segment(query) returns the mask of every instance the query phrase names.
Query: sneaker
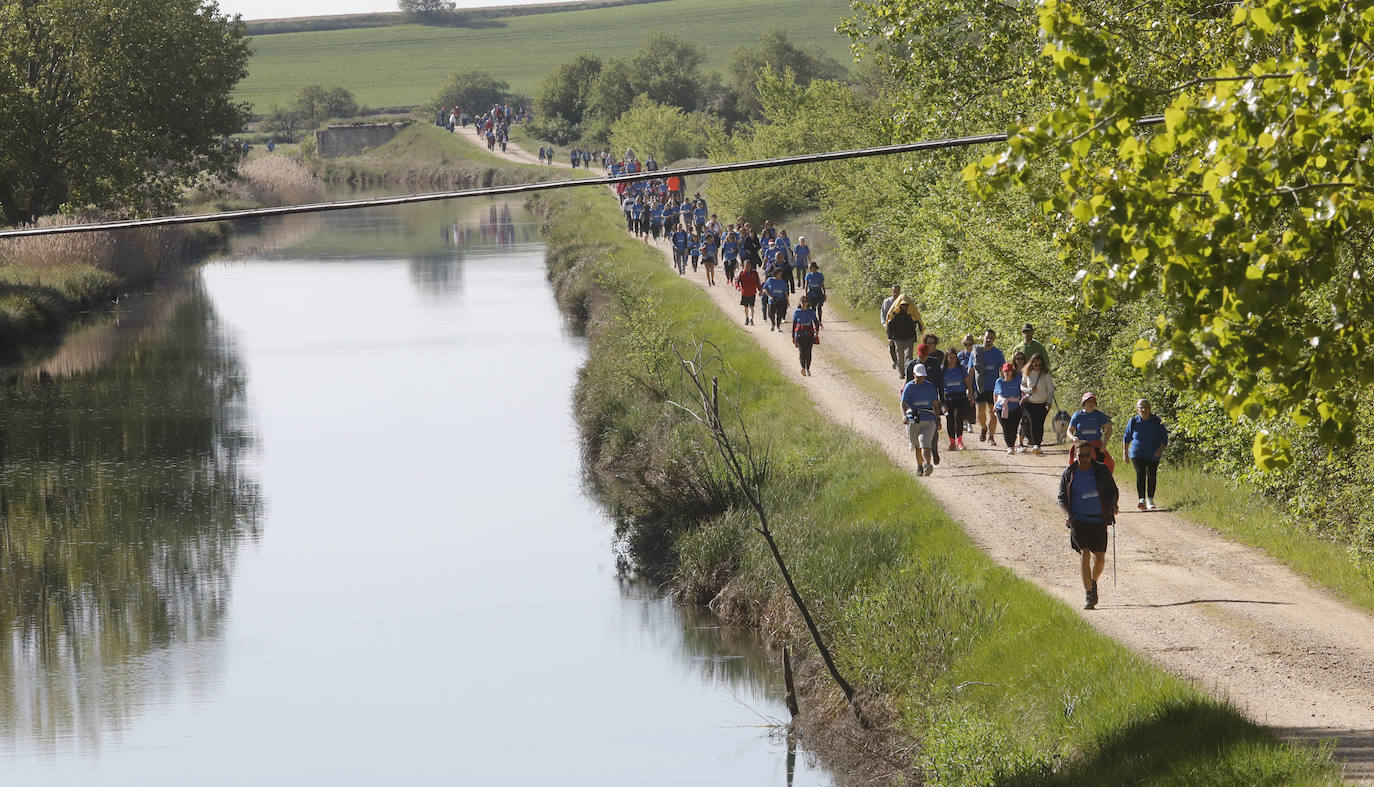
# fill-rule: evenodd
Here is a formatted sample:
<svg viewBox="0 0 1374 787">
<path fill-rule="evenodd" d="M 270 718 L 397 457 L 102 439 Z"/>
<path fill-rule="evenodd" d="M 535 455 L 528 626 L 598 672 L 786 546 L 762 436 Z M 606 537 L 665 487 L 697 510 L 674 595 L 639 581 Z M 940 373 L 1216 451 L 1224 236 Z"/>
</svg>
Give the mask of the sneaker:
<svg viewBox="0 0 1374 787">
<path fill-rule="evenodd" d="M 924 467 L 923 474 L 924 476 L 928 476 L 932 475 L 934 470 L 933 465 L 928 464 Z"/>
<path fill-rule="evenodd" d="M 987 435 L 987 431 L 985 427 L 980 428 L 979 442 L 985 442 Z"/>
<path fill-rule="evenodd" d="M 948 450 L 952 451 L 957 450 L 956 441 L 952 436 L 949 440 Z"/>
<path fill-rule="evenodd" d="M 1084 609 L 1090 610 L 1095 609 L 1099 599 L 1097 584 L 1094 580 L 1090 589 L 1085 592 L 1085 602 Z"/>
<path fill-rule="evenodd" d="M 1029 451 L 1029 447 L 1025 445 L 1018 445 L 1018 452 L 1024 453 Z"/>
<path fill-rule="evenodd" d="M 1139 498 L 1138 503 L 1138 510 L 1143 511 L 1147 509 L 1147 503 L 1145 498 Z"/>
<path fill-rule="evenodd" d="M 940 464 L 940 456 L 938 448 L 938 445 L 932 445 L 932 456 L 933 464 L 936 465 Z"/>
<path fill-rule="evenodd" d="M 1015 455 L 1016 452 L 1014 448 L 1008 448 L 1007 450 L 1007 454 L 1010 455 Z"/>
<path fill-rule="evenodd" d="M 1155 503 L 1152 498 L 1145 498 L 1145 504 L 1148 510 L 1156 510 L 1157 507 Z"/>
<path fill-rule="evenodd" d="M 1042 455 L 1042 450 L 1040 445 L 1036 445 L 1031 449 L 1031 453 L 1035 455 Z"/>
<path fill-rule="evenodd" d="M 960 450 L 964 450 L 965 446 L 964 441 L 961 435 L 957 440 L 957 445 Z"/>
</svg>

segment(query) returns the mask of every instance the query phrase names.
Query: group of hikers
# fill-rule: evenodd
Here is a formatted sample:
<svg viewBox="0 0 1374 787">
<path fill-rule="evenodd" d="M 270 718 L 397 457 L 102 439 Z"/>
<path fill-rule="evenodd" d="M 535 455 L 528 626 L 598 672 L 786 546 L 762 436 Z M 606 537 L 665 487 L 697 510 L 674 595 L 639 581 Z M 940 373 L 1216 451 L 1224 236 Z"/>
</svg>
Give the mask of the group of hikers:
<svg viewBox="0 0 1374 787">
<path fill-rule="evenodd" d="M 512 123 L 524 122 L 528 117 L 525 107 L 513 107 L 508 104 L 494 104 L 489 110 L 475 118 L 458 107 L 441 107 L 436 114 L 436 125 L 444 127 L 451 133 L 459 126 L 466 127 L 469 122 L 473 122 L 475 134 L 485 139 L 488 151 L 492 151 L 499 145 L 502 152 L 506 152 L 509 139 L 509 130 Z"/>
<path fill-rule="evenodd" d="M 1047 350 L 1036 338 L 1032 323 L 1022 325 L 1022 342 L 1012 349 L 1010 358 L 995 344 L 997 335 L 993 329 L 984 330 L 980 344 L 971 333 L 962 337 L 963 350 L 946 352 L 939 350 L 940 337 L 926 331 L 916 304 L 895 285 L 880 314 L 887 333 L 892 364 L 904 382 L 899 402 L 910 445 L 917 455 L 921 474 L 929 477 L 939 462 L 940 415 L 944 415 L 949 450 L 965 449 L 965 434 L 972 434 L 976 423 L 979 441 L 995 444 L 999 425 L 1008 455 L 1022 450 L 1041 455 L 1046 417 L 1057 398 Z M 1081 396 L 1079 409 L 1070 416 L 1060 410 L 1054 418 L 1070 441 L 1069 462 L 1060 477 L 1059 503 L 1066 516 L 1071 548 L 1079 554 L 1086 608 L 1094 609 L 1100 598 L 1097 583 L 1104 567 L 1108 527 L 1113 525 L 1120 506 L 1113 474 L 1116 463 L 1109 449 L 1113 426 L 1112 417 L 1099 409 L 1097 395 L 1090 390 Z M 1168 431 L 1147 400 L 1141 398 L 1123 433 L 1122 445 L 1127 464 L 1135 464 L 1139 511 L 1155 510 L 1157 469 L 1168 440 Z"/>
<path fill-rule="evenodd" d="M 962 337 L 962 350 L 940 351 L 940 337 L 927 331 L 916 302 L 894 285 L 879 314 L 888 338 L 892 367 L 903 381 L 899 403 L 909 442 L 916 454 L 922 475 L 930 476 L 939 462 L 941 415 L 947 434 L 947 451 L 965 450 L 965 437 L 977 429 L 978 441 L 996 445 L 999 426 L 1007 453 L 1043 454 L 1045 422 L 1057 399 L 1048 349 L 1036 339 L 1032 323 L 1022 325 L 1022 340 L 1008 355 L 996 345 L 997 333 L 989 327 L 978 341 L 972 333 Z M 758 300 L 771 332 L 788 333 L 784 327 L 790 296 L 803 291 L 791 316 L 791 333 L 803 376 L 811 375 L 812 349 L 820 340 L 827 286 L 804 236 L 793 243 L 786 231 L 767 219 L 758 229 L 742 218 L 724 225 L 699 193 L 686 198 L 681 177 L 647 178 L 616 185 L 628 232 L 646 241 L 667 239 L 678 275 L 704 268 L 705 286 L 717 286 L 716 267 L 722 267 L 725 281 L 739 289 L 745 326 L 755 325 L 755 305 Z M 1079 554 L 1087 609 L 1095 608 L 1099 598 L 1097 583 L 1105 564 L 1108 531 L 1118 512 L 1118 492 L 1112 474 L 1116 463 L 1108 447 L 1113 431 L 1112 417 L 1097 408 L 1097 395 L 1085 391 L 1075 413 L 1057 412 L 1053 421 L 1060 440 L 1070 440 L 1069 463 L 1061 474 L 1059 494 L 1072 549 Z M 1123 433 L 1123 454 L 1136 470 L 1139 511 L 1154 510 L 1158 463 L 1168 440 L 1167 428 L 1143 398 Z M 628 153 L 603 165 L 614 175 L 657 171 Z"/>
</svg>

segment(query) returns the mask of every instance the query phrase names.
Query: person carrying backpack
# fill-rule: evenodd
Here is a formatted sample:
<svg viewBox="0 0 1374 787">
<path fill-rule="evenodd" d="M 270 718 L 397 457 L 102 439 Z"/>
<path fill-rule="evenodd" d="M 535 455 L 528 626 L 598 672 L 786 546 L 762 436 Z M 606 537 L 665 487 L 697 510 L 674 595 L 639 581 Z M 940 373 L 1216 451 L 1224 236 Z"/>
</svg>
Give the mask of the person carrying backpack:
<svg viewBox="0 0 1374 787">
<path fill-rule="evenodd" d="M 827 297 L 824 275 L 820 271 L 818 265 L 812 261 L 809 265 L 809 272 L 804 276 L 806 298 L 813 304 L 816 312 L 818 327 L 823 321 L 823 305 Z M 798 251 L 805 246 L 798 246 Z"/>
<path fill-rule="evenodd" d="M 898 363 L 898 377 L 905 380 L 907 364 L 914 358 L 914 351 L 917 335 L 924 327 L 918 310 L 906 294 L 896 294 L 888 311 L 884 316 L 884 323 L 887 337 L 893 344 L 895 357 Z"/>
<path fill-rule="evenodd" d="M 1095 609 L 1099 599 L 1098 580 L 1103 572 L 1108 541 L 1107 528 L 1113 525 L 1118 512 L 1119 493 L 1110 469 L 1097 459 L 1097 450 L 1089 441 L 1076 441 L 1077 454 L 1075 462 L 1064 469 L 1059 483 L 1058 502 L 1066 517 L 1066 527 L 1070 532 L 1070 546 L 1080 557 L 1081 576 L 1085 592 L 1085 609 Z"/>
</svg>

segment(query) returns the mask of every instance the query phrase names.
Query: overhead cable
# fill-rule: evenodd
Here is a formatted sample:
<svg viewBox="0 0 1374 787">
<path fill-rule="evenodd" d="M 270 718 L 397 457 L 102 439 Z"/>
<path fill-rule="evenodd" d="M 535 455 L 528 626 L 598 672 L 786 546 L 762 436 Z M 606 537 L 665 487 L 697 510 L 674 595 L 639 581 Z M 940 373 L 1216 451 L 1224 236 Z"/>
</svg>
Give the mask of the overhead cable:
<svg viewBox="0 0 1374 787">
<path fill-rule="evenodd" d="M 1006 141 L 1009 135 L 1002 133 L 929 140 L 910 143 L 771 158 L 751 161 L 691 166 L 622 175 L 539 182 L 450 191 L 226 211 L 204 214 L 179 215 L 44 227 L 30 227 L 0 231 L 0 239 L 251 219 L 298 214 L 357 209 L 476 197 L 511 195 L 589 185 L 609 185 L 676 176 L 680 177 L 829 162 L 971 146 Z M 1151 126 L 1163 122 L 1163 117 L 1155 116 L 1135 120 L 1136 126 Z"/>
</svg>

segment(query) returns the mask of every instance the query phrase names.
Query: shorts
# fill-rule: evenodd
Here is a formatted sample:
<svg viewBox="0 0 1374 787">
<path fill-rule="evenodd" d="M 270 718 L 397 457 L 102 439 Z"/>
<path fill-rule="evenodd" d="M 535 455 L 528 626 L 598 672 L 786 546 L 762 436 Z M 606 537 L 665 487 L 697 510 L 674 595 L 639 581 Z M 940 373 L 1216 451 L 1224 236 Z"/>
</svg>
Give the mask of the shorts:
<svg viewBox="0 0 1374 787">
<path fill-rule="evenodd" d="M 981 403 L 992 404 L 994 400 L 994 393 L 990 390 L 978 392 L 975 398 L 975 401 Z"/>
<path fill-rule="evenodd" d="M 935 420 L 910 421 L 907 425 L 909 441 L 913 449 L 931 449 L 934 445 L 937 425 Z"/>
<path fill-rule="evenodd" d="M 756 299 L 756 295 L 741 295 L 740 305 L 746 307 L 754 307 Z"/>
<path fill-rule="evenodd" d="M 1107 525 L 1103 523 L 1088 523 L 1073 519 L 1070 526 L 1070 546 L 1076 553 L 1085 548 L 1091 552 L 1103 553 L 1107 550 L 1108 540 Z"/>
</svg>

